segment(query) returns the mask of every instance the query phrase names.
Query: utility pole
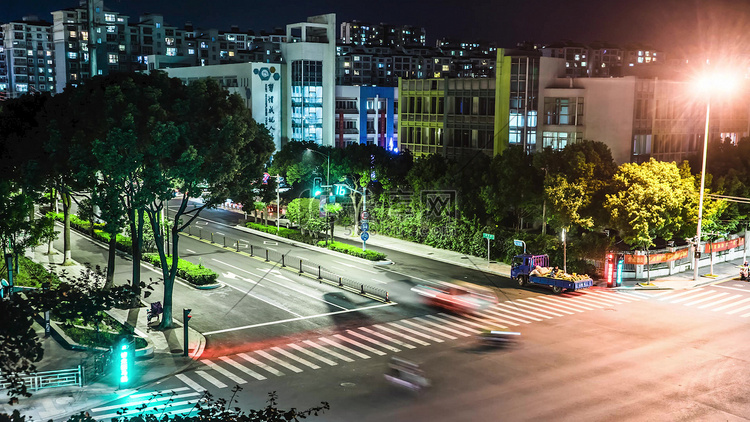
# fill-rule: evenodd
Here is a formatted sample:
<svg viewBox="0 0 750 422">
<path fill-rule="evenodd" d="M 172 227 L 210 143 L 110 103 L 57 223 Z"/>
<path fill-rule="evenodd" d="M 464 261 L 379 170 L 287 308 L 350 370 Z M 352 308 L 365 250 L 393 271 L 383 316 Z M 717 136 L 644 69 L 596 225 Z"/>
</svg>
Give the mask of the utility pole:
<svg viewBox="0 0 750 422">
<path fill-rule="evenodd" d="M 96 51 L 97 47 L 97 36 L 95 16 L 96 12 L 98 0 L 87 0 L 87 9 L 88 39 L 88 47 L 90 71 L 90 79 L 97 75 L 98 71 L 97 66 L 97 55 Z"/>
</svg>

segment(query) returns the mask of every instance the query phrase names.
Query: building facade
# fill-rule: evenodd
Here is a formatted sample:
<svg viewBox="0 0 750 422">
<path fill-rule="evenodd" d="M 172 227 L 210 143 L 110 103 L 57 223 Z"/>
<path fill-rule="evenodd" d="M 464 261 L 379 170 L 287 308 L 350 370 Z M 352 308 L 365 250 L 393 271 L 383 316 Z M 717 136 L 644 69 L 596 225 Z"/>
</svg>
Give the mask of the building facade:
<svg viewBox="0 0 750 422">
<path fill-rule="evenodd" d="M 336 108 L 335 113 L 336 123 L 336 139 L 335 146 L 342 148 L 355 143 L 362 144 L 377 145 L 392 151 L 398 151 L 398 124 L 396 111 L 398 106 L 398 88 L 388 87 L 344 86 L 336 86 Z"/>
<path fill-rule="evenodd" d="M 54 62 L 54 53 L 52 41 L 52 23 L 41 21 L 36 16 L 29 16 L 22 20 L 0 25 L 0 90 L 5 98 L 13 98 L 31 92 L 47 92 L 54 91 L 56 76 Z"/>
</svg>

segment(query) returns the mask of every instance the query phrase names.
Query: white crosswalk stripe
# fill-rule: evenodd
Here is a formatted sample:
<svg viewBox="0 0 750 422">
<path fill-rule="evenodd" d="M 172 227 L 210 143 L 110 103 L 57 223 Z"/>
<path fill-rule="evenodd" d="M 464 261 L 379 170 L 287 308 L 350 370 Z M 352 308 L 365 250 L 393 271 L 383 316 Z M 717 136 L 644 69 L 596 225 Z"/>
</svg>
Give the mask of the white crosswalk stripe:
<svg viewBox="0 0 750 422">
<path fill-rule="evenodd" d="M 282 376 L 286 375 L 282 372 L 244 353 L 239 353 L 237 356 L 255 365 L 260 368 L 277 376 Z"/>
<path fill-rule="evenodd" d="M 729 315 L 737 313 L 750 308 L 750 305 L 748 305 L 743 307 L 727 312 Z"/>
<path fill-rule="evenodd" d="M 520 324 L 505 318 L 505 315 L 496 315 L 489 311 L 483 311 L 482 313 L 477 315 L 477 317 L 492 320 L 492 321 L 513 326 L 517 326 Z"/>
<path fill-rule="evenodd" d="M 713 312 L 715 312 L 737 306 L 743 303 L 750 301 L 750 298 L 745 298 L 745 299 L 732 303 L 726 305 L 715 309 L 712 309 Z"/>
<path fill-rule="evenodd" d="M 684 292 L 672 295 L 667 295 L 658 299 L 658 300 L 663 301 L 669 300 L 674 298 L 692 294 L 700 292 L 704 289 L 701 288 L 700 288 L 692 290 L 688 290 Z"/>
<path fill-rule="evenodd" d="M 532 309 L 538 312 L 542 312 L 556 316 L 561 317 L 565 315 L 559 313 L 548 310 L 547 311 L 548 307 L 543 306 L 533 302 L 530 302 L 524 299 L 518 299 L 514 301 L 515 305 Z M 571 315 L 574 313 L 565 311 L 560 311 Z M 517 303 L 521 301 L 523 303 Z M 543 308 L 545 309 L 538 309 Z"/>
<path fill-rule="evenodd" d="M 340 334 L 336 334 L 334 337 L 358 347 L 361 349 L 366 350 L 377 355 L 384 356 L 386 353 L 363 344 Z"/>
<path fill-rule="evenodd" d="M 117 412 L 122 410 L 122 408 L 128 408 L 123 415 L 132 417 L 140 415 L 159 413 L 174 415 L 179 414 L 187 414 L 197 410 L 195 407 L 196 403 L 201 399 L 202 394 L 197 392 L 190 392 L 181 394 L 177 394 L 167 391 L 157 391 L 128 396 L 127 402 L 118 404 L 91 409 L 91 415 L 94 420 L 106 420 L 121 417 Z M 134 400 L 143 397 L 148 397 L 148 399 L 142 400 Z"/>
<path fill-rule="evenodd" d="M 407 332 L 430 340 L 439 343 L 445 342 L 442 339 L 417 331 L 394 322 L 391 322 L 387 324 L 393 327 Z M 402 320 L 398 322 L 403 322 Z"/>
<path fill-rule="evenodd" d="M 416 319 L 421 322 L 426 324 L 429 326 L 436 326 L 440 329 L 450 332 L 457 335 L 467 337 L 471 335 L 462 331 L 457 330 L 455 329 L 440 325 L 436 323 L 420 317 L 418 317 L 414 319 Z"/>
<path fill-rule="evenodd" d="M 220 366 L 214 362 L 205 358 L 200 361 L 213 370 L 232 380 L 233 381 L 238 384 L 242 384 L 246 383 L 246 381 Z"/>
<path fill-rule="evenodd" d="M 458 338 L 448 334 L 446 334 L 428 327 L 423 326 L 412 320 L 406 318 L 406 320 L 399 321 L 403 323 L 411 325 L 411 326 L 423 331 L 426 331 L 433 334 L 437 335 L 442 336 L 451 340 L 457 339 Z"/>
<path fill-rule="evenodd" d="M 552 297 L 548 296 L 543 299 L 544 301 L 578 311 L 590 311 L 595 310 L 595 307 L 591 307 L 591 304 L 584 301 L 579 298 L 569 299 L 565 299 L 557 297 Z"/>
<path fill-rule="evenodd" d="M 330 366 L 334 366 L 338 364 L 331 360 L 317 354 L 313 352 L 294 343 L 290 343 L 288 346 L 311 357 L 329 365 Z"/>
<path fill-rule="evenodd" d="M 256 372 L 237 362 L 226 356 L 219 357 L 219 359 L 245 373 L 258 380 L 262 380 L 266 379 L 266 377 Z"/>
<path fill-rule="evenodd" d="M 421 345 L 426 346 L 430 345 L 430 343 L 425 342 L 419 339 L 417 339 L 408 335 L 394 330 L 387 327 L 382 324 L 379 324 L 374 326 L 378 329 L 403 338 L 407 340 Z"/>
<path fill-rule="evenodd" d="M 438 324 L 443 325 L 447 324 L 462 330 L 466 330 L 472 334 L 476 333 L 478 330 L 474 328 L 470 328 L 465 325 L 460 324 L 434 315 L 425 315 L 425 317 L 434 321 Z"/>
<path fill-rule="evenodd" d="M 600 300 L 596 297 L 591 297 L 580 295 L 562 294 L 561 297 L 570 298 L 571 302 L 573 302 L 587 306 L 592 306 L 596 308 L 604 308 L 609 307 L 613 305 L 613 303 L 607 302 Z"/>
<path fill-rule="evenodd" d="M 218 388 L 225 388 L 228 386 L 216 378 L 202 370 L 196 370 L 195 373 L 204 379 Z"/>
<path fill-rule="evenodd" d="M 500 303 L 495 306 L 504 312 L 509 312 L 504 309 L 507 309 L 516 315 L 531 319 L 537 321 L 542 321 L 542 320 L 534 317 L 539 317 L 549 319 L 553 318 L 551 316 L 539 314 L 521 309 L 513 305 L 509 305 L 505 303 Z M 533 317 L 529 315 L 535 315 Z M 507 302 L 512 303 L 513 302 Z"/>
<path fill-rule="evenodd" d="M 330 349 L 325 346 L 319 345 L 310 340 L 304 340 L 303 343 L 307 344 L 313 347 L 339 359 L 346 362 L 353 362 L 353 359 L 350 358 L 335 351 Z"/>
<path fill-rule="evenodd" d="M 525 319 L 523 319 L 516 317 L 510 316 L 511 312 L 505 312 L 498 310 L 497 310 L 488 309 L 483 312 L 487 313 L 516 321 L 527 324 L 532 322 Z"/>
<path fill-rule="evenodd" d="M 571 314 L 575 312 L 584 312 L 584 310 L 575 308 L 565 305 L 558 304 L 551 301 L 547 299 L 543 299 L 540 297 L 532 297 L 524 300 L 528 301 L 535 302 L 542 304 L 546 308 L 552 309 L 557 311 L 564 312 Z"/>
<path fill-rule="evenodd" d="M 583 290 L 581 295 L 588 295 L 597 296 L 604 299 L 626 303 L 631 302 L 638 302 L 642 300 L 637 297 L 630 295 L 622 294 L 607 292 L 599 290 Z"/>
<path fill-rule="evenodd" d="M 703 309 L 718 305 L 722 303 L 742 297 L 742 295 L 737 294 L 720 300 L 715 302 L 713 302 L 697 307 L 699 309 Z"/>
<path fill-rule="evenodd" d="M 271 349 L 285 356 L 313 369 L 318 369 L 321 368 L 317 365 L 295 355 L 279 347 L 274 347 Z"/>
<path fill-rule="evenodd" d="M 201 392 L 207 390 L 183 374 L 177 374 L 176 377 L 186 384 L 189 387 L 198 392 Z"/>
<path fill-rule="evenodd" d="M 266 358 L 267 359 L 296 373 L 302 372 L 303 370 L 278 358 L 274 356 L 269 353 L 262 350 L 256 350 L 255 353 Z"/>
<path fill-rule="evenodd" d="M 507 326 L 500 324 L 501 320 L 500 319 L 491 317 L 486 315 L 482 315 L 481 317 L 476 317 L 472 315 L 467 314 L 463 314 L 461 317 L 465 319 L 470 319 L 484 324 L 486 328 L 488 323 L 494 326 L 505 328 L 507 328 Z M 508 325 L 512 325 L 516 326 L 519 324 L 512 323 Z"/>
<path fill-rule="evenodd" d="M 728 294 L 729 293 L 717 293 L 717 294 L 710 296 L 697 300 L 690 302 L 684 304 L 684 306 L 691 306 L 696 304 L 703 303 L 708 301 L 718 299 L 716 298 L 722 297 Z"/>
<path fill-rule="evenodd" d="M 600 294 L 596 293 L 589 293 L 585 294 L 581 294 L 571 300 L 576 301 L 581 301 L 585 303 L 596 303 L 608 307 L 619 305 L 630 302 L 629 299 L 620 298 L 621 294 L 603 293 Z"/>
<path fill-rule="evenodd" d="M 378 340 L 369 337 L 351 330 L 347 330 L 347 333 L 354 336 L 377 345 L 381 347 L 389 350 L 393 352 L 400 352 L 401 350 L 395 347 L 386 344 Z"/>
<path fill-rule="evenodd" d="M 670 303 L 679 303 L 690 300 L 700 297 L 708 295 L 712 293 L 712 291 L 703 291 L 703 292 L 696 294 L 680 298 L 680 299 L 670 301 Z"/>
<path fill-rule="evenodd" d="M 335 342 L 322 336 L 319 340 L 332 346 L 345 351 L 355 356 L 357 356 L 363 359 L 369 359 L 370 356 L 357 351 L 350 348 L 337 342 Z"/>
<path fill-rule="evenodd" d="M 460 322 L 465 325 L 469 325 L 474 327 L 480 330 L 487 328 L 487 323 L 483 321 L 479 323 L 454 315 L 445 313 L 440 313 L 439 316 L 443 318 L 449 319 Z"/>
<path fill-rule="evenodd" d="M 406 343 L 392 337 L 387 336 L 379 332 L 370 329 L 366 327 L 359 327 L 358 329 L 360 330 L 381 338 L 405 348 L 414 349 L 416 346 Z"/>
</svg>

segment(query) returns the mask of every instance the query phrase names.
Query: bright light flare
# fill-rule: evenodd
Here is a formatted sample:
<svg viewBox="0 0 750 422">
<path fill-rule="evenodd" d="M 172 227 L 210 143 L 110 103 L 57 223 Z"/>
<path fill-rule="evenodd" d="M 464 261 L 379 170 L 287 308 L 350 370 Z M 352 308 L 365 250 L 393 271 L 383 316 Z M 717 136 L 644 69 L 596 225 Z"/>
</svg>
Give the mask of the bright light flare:
<svg viewBox="0 0 750 422">
<path fill-rule="evenodd" d="M 729 72 L 718 72 L 720 73 L 705 74 L 699 77 L 695 81 L 694 86 L 697 94 L 714 96 L 721 95 L 733 94 L 740 88 L 742 78 L 735 73 Z"/>
</svg>

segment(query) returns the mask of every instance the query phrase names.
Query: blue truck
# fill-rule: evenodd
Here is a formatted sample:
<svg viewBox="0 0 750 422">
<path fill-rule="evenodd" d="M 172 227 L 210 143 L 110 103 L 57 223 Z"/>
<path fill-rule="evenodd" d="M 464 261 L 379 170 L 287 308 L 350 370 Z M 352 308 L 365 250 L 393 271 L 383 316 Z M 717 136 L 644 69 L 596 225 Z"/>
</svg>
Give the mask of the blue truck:
<svg viewBox="0 0 750 422">
<path fill-rule="evenodd" d="M 580 276 L 569 278 L 582 278 L 580 279 L 572 280 L 543 276 L 534 274 L 534 270 L 538 267 L 542 269 L 549 267 L 549 258 L 547 254 L 542 255 L 523 254 L 514 256 L 512 261 L 511 270 L 511 278 L 515 279 L 521 287 L 530 284 L 546 285 L 551 286 L 554 293 L 558 294 L 565 290 L 575 291 L 593 286 L 593 279 L 586 277 L 584 278 Z"/>
</svg>

